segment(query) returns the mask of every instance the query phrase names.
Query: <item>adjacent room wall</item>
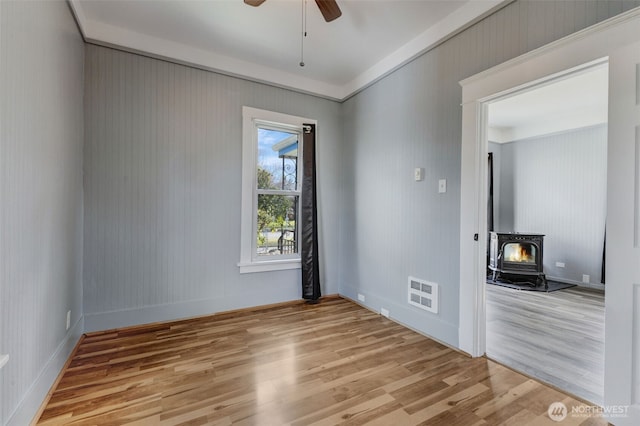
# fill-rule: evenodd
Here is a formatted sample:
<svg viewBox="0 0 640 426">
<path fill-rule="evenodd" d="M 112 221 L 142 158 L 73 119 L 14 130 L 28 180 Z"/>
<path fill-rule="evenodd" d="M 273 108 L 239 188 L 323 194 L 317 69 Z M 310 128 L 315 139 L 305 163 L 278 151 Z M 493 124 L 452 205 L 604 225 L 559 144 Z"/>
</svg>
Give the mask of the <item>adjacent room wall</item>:
<svg viewBox="0 0 640 426">
<path fill-rule="evenodd" d="M 545 233 L 544 250 L 544 270 L 549 278 L 580 284 L 583 274 L 590 275 L 590 283 L 600 283 L 606 214 L 607 148 L 607 125 L 601 125 L 503 144 L 501 148 L 502 158 L 500 181 L 503 189 L 507 186 L 511 189 L 500 194 L 500 204 L 501 218 L 511 218 L 508 224 L 500 224 L 498 229 L 504 232 Z M 556 262 L 564 262 L 565 268 L 556 267 Z"/>
<path fill-rule="evenodd" d="M 66 1 L 0 1 L 0 8 L 0 195 L 2 210 L 0 226 L 0 353 L 9 353 L 10 361 L 0 372 L 0 424 L 27 425 L 35 413 L 82 332 L 82 221 L 83 65 L 84 45 Z M 71 313 L 70 329 L 66 331 L 66 316 L 69 309 Z"/>
<path fill-rule="evenodd" d="M 339 262 L 341 249 L 339 245 L 342 191 L 340 163 L 340 105 L 335 102 L 286 90 L 107 48 L 87 44 L 85 99 L 86 129 L 85 152 L 84 304 L 87 331 L 212 313 L 220 311 L 298 299 L 301 295 L 300 270 L 240 274 L 237 264 L 240 259 L 241 161 L 242 151 L 242 106 L 249 106 L 318 120 L 317 145 L 321 277 L 323 294 L 337 294 L 341 274 Z"/>
<path fill-rule="evenodd" d="M 344 137 L 343 160 L 345 191 L 342 242 L 343 252 L 342 267 L 344 278 L 339 292 L 356 300 L 359 293 L 365 296 L 365 304 L 374 310 L 389 309 L 391 317 L 454 346 L 458 346 L 459 306 L 459 239 L 460 213 L 461 95 L 460 80 L 636 6 L 638 2 L 608 1 L 520 1 L 514 2 L 391 74 L 345 102 L 343 106 Z M 411 307 L 407 302 L 407 279 L 411 275 L 440 284 L 440 313 L 434 314 Z M 413 180 L 414 167 L 425 167 L 425 180 L 418 183 Z M 438 193 L 438 179 L 447 179 L 447 193 Z"/>
</svg>

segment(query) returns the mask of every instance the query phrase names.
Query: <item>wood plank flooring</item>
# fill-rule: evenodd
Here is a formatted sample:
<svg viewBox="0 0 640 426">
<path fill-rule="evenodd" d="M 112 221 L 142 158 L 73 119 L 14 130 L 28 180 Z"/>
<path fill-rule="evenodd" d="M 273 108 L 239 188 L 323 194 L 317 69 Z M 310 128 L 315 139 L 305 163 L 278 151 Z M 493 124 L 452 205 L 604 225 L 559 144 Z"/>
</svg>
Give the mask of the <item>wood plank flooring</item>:
<svg viewBox="0 0 640 426">
<path fill-rule="evenodd" d="M 486 297 L 487 329 L 487 356 L 509 366 L 596 404 L 602 405 L 604 381 L 604 292 L 576 287 L 549 293 L 516 290 L 487 284 Z"/>
<path fill-rule="evenodd" d="M 220 314 L 208 317 L 90 335 L 83 339 L 37 422 L 42 425 L 72 424 L 183 425 L 331 425 L 335 424 L 408 425 L 495 425 L 556 424 L 546 415 L 549 404 L 556 401 L 564 402 L 569 408 L 584 404 L 560 392 L 484 358 L 472 359 L 344 299 L 330 298 L 317 305 L 293 304 L 260 310 Z M 565 424 L 607 424 L 602 419 L 570 417 Z"/>
</svg>

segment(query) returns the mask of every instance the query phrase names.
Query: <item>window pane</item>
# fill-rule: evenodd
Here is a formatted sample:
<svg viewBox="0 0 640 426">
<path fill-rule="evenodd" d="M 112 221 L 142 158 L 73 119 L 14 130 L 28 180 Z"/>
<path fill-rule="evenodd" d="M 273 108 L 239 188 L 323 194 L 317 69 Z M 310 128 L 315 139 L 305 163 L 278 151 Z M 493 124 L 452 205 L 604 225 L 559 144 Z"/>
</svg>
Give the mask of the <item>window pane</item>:
<svg viewBox="0 0 640 426">
<path fill-rule="evenodd" d="M 298 196 L 272 195 L 258 194 L 258 201 L 257 226 L 257 256 L 263 256 L 298 253 L 297 243 L 296 239 L 297 233 Z"/>
<path fill-rule="evenodd" d="M 258 145 L 257 178 L 258 189 L 296 190 L 297 185 L 298 133 L 270 130 L 271 129 L 258 128 Z"/>
</svg>

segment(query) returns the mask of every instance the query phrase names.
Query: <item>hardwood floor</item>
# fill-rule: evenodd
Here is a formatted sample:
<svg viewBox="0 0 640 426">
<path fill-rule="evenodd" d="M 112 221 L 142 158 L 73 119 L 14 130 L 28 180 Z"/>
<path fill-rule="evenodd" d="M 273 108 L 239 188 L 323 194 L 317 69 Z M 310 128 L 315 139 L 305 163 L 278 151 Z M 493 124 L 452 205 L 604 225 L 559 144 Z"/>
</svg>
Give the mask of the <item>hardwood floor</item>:
<svg viewBox="0 0 640 426">
<path fill-rule="evenodd" d="M 495 425 L 554 424 L 546 413 L 551 402 L 562 401 L 569 408 L 584 404 L 560 392 L 484 358 L 472 359 L 344 299 L 324 299 L 319 305 L 293 304 L 248 312 L 236 312 L 189 320 L 88 335 L 82 340 L 41 415 L 38 424 L 133 424 L 296 425 L 368 424 L 377 425 Z M 571 417 L 567 424 L 607 424 L 601 419 Z"/>
<path fill-rule="evenodd" d="M 493 285 L 487 285 L 486 296 L 487 328 L 487 356 L 509 366 L 596 404 L 602 405 L 604 380 L 604 292 L 576 287 L 549 293 L 514 290 Z"/>
</svg>

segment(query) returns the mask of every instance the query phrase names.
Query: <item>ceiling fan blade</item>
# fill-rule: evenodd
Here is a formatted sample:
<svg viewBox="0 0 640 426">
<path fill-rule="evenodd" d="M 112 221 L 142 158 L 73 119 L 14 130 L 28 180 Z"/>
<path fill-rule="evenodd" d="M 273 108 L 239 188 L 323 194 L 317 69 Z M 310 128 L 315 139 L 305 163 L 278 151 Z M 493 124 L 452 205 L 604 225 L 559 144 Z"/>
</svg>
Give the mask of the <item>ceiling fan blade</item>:
<svg viewBox="0 0 640 426">
<path fill-rule="evenodd" d="M 342 15 L 342 13 L 336 1 L 337 0 L 315 0 L 326 22 L 330 22 L 336 19 Z"/>
<path fill-rule="evenodd" d="M 248 5 L 256 7 L 261 5 L 265 0 L 244 0 L 244 3 Z"/>
</svg>

